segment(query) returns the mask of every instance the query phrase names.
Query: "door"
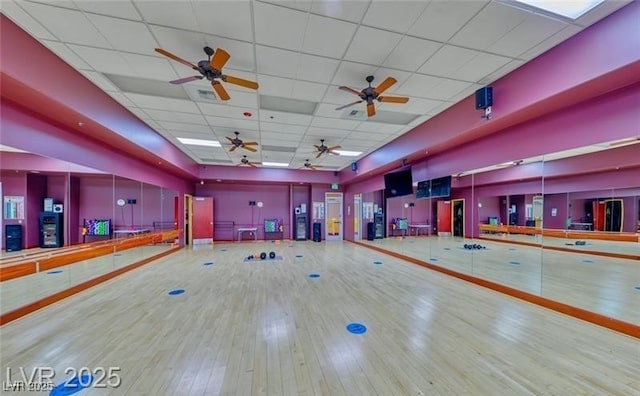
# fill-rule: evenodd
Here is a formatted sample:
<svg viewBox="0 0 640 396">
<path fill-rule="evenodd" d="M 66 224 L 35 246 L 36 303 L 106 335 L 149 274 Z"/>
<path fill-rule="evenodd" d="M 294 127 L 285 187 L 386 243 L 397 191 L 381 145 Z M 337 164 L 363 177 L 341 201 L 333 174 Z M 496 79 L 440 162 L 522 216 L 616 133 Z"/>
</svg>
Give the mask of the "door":
<svg viewBox="0 0 640 396">
<path fill-rule="evenodd" d="M 453 214 L 452 212 L 453 226 L 453 235 L 457 237 L 464 237 L 464 199 L 459 199 L 455 200 L 452 200 L 452 208 Z"/>
<path fill-rule="evenodd" d="M 604 230 L 607 231 L 618 232 L 622 232 L 623 222 L 623 201 L 620 199 L 613 199 L 605 201 L 605 209 Z"/>
<path fill-rule="evenodd" d="M 450 236 L 452 231 L 451 202 L 449 201 L 437 201 L 437 229 L 438 235 Z"/>
<path fill-rule="evenodd" d="M 605 231 L 605 202 L 593 201 L 592 206 L 593 204 L 593 230 L 598 231 Z"/>
<path fill-rule="evenodd" d="M 185 245 L 192 245 L 193 243 L 192 221 L 193 215 L 192 196 L 188 194 L 185 194 L 184 199 L 184 207 L 185 213 L 184 217 L 185 221 L 184 227 L 185 233 Z"/>
<path fill-rule="evenodd" d="M 342 222 L 343 214 L 343 193 L 327 192 L 325 195 L 325 240 L 330 241 L 343 240 L 343 226 Z"/>
<path fill-rule="evenodd" d="M 361 194 L 355 194 L 354 197 L 354 236 L 354 240 L 362 240 L 362 198 Z"/>
<path fill-rule="evenodd" d="M 193 244 L 212 244 L 214 235 L 214 203 L 212 197 L 193 197 L 192 201 L 193 211 L 192 223 L 193 237 Z"/>
</svg>

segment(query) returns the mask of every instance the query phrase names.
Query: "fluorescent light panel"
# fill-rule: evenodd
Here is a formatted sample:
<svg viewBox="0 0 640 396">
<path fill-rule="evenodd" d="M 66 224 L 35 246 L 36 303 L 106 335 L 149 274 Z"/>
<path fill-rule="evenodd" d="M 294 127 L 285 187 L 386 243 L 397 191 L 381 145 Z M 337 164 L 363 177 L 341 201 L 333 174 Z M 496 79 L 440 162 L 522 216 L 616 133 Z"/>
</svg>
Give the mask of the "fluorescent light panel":
<svg viewBox="0 0 640 396">
<path fill-rule="evenodd" d="M 204 146 L 213 147 L 221 147 L 221 146 L 220 142 L 212 140 L 195 139 L 187 138 L 182 138 L 178 137 L 177 139 L 182 143 L 188 145 Z"/>
<path fill-rule="evenodd" d="M 577 19 L 604 1 L 605 0 L 514 0 L 517 2 L 521 3 L 571 19 Z"/>
<path fill-rule="evenodd" d="M 362 154 L 362 152 L 356 151 L 338 150 L 333 150 L 333 152 L 337 153 L 342 156 L 351 156 L 353 157 L 358 156 Z"/>
<path fill-rule="evenodd" d="M 274 162 L 263 162 L 261 163 L 263 166 L 280 167 L 288 167 L 289 165 L 288 163 Z"/>
</svg>

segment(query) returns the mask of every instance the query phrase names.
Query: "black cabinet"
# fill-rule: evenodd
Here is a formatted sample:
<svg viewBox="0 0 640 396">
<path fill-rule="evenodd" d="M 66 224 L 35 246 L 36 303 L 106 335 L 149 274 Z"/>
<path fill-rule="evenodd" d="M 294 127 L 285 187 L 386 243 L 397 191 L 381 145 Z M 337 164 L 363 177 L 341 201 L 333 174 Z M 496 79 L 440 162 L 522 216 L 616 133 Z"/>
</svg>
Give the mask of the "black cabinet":
<svg viewBox="0 0 640 396">
<path fill-rule="evenodd" d="M 367 223 L 367 240 L 373 241 L 375 238 L 376 231 L 375 224 L 374 222 L 371 222 Z"/>
<path fill-rule="evenodd" d="M 63 246 L 63 220 L 62 213 L 52 212 L 40 212 L 40 231 L 39 239 L 40 247 L 45 248 L 55 248 Z"/>
<path fill-rule="evenodd" d="M 16 251 L 22 250 L 23 242 L 23 238 L 22 225 L 18 224 L 16 225 L 5 225 L 5 248 L 7 252 Z"/>
<path fill-rule="evenodd" d="M 384 218 L 383 214 L 378 213 L 374 215 L 375 233 L 375 239 L 380 239 L 384 238 L 384 233 L 385 229 L 384 224 Z"/>
<path fill-rule="evenodd" d="M 321 223 L 317 222 L 316 222 L 314 223 L 313 224 L 313 241 L 316 242 L 321 242 L 322 238 L 321 229 Z"/>
<path fill-rule="evenodd" d="M 295 240 L 299 241 L 307 239 L 307 218 L 306 214 L 295 214 Z"/>
</svg>

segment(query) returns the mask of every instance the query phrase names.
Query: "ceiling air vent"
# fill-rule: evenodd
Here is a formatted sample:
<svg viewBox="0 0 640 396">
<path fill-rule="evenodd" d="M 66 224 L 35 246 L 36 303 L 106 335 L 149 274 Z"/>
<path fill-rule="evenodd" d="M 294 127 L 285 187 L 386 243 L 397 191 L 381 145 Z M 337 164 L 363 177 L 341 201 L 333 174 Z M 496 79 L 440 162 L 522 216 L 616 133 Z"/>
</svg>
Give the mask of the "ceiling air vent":
<svg viewBox="0 0 640 396">
<path fill-rule="evenodd" d="M 209 90 L 204 90 L 198 89 L 197 91 L 199 98 L 208 101 L 217 102 L 219 101 L 217 97 L 213 91 Z"/>
</svg>

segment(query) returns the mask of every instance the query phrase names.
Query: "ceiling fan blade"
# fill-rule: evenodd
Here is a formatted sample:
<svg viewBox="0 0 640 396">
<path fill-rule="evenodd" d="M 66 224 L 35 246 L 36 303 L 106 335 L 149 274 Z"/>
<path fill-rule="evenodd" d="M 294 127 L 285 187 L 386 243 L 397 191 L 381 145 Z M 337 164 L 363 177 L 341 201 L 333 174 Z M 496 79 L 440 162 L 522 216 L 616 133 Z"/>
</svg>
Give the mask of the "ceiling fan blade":
<svg viewBox="0 0 640 396">
<path fill-rule="evenodd" d="M 361 100 L 345 105 L 341 106 L 335 109 L 336 110 L 342 110 L 342 109 L 364 102 Z"/>
<path fill-rule="evenodd" d="M 215 80 L 212 83 L 213 88 L 221 100 L 225 101 L 230 99 L 230 97 L 226 90 L 219 81 Z"/>
<path fill-rule="evenodd" d="M 243 142 L 243 145 L 257 145 L 260 143 L 253 141 L 249 142 Z"/>
<path fill-rule="evenodd" d="M 318 151 L 322 151 L 322 147 L 318 145 L 313 145 Z"/>
<path fill-rule="evenodd" d="M 210 62 L 210 67 L 218 71 L 221 71 L 223 67 L 226 63 L 229 60 L 230 56 L 225 50 L 218 48 L 217 48 Z"/>
<path fill-rule="evenodd" d="M 338 145 L 331 147 L 327 148 L 328 151 L 337 150 L 335 149 L 339 149 L 342 147 L 339 145 Z"/>
<path fill-rule="evenodd" d="M 155 48 L 155 51 L 167 57 L 183 64 L 190 67 L 195 70 L 199 71 L 200 69 L 195 65 L 163 49 L 159 48 Z"/>
<path fill-rule="evenodd" d="M 225 135 L 226 139 L 227 139 L 233 144 L 234 143 L 234 139 L 226 136 Z"/>
<path fill-rule="evenodd" d="M 237 146 L 234 145 L 232 148 L 230 148 L 229 152 L 232 152 L 236 150 Z"/>
<path fill-rule="evenodd" d="M 375 105 L 372 103 L 368 103 L 367 106 L 367 113 L 368 117 L 371 117 L 375 115 Z"/>
<path fill-rule="evenodd" d="M 378 101 L 382 102 L 395 103 L 407 103 L 409 99 L 408 97 L 387 96 L 380 96 L 379 98 L 378 96 Z"/>
<path fill-rule="evenodd" d="M 344 91 L 347 92 L 354 94 L 358 96 L 361 96 L 362 94 L 361 92 L 356 90 L 349 87 L 343 86 L 339 86 L 339 89 Z"/>
<path fill-rule="evenodd" d="M 199 80 L 203 78 L 203 76 L 190 76 L 192 77 L 187 77 L 175 80 L 169 81 L 170 83 L 175 84 L 181 84 L 192 81 Z"/>
<path fill-rule="evenodd" d="M 318 158 L 323 154 L 323 151 L 320 151 L 316 156 L 315 158 L 317 159 Z"/>
<path fill-rule="evenodd" d="M 254 163 L 250 162 L 249 161 L 248 165 L 254 168 L 258 168 L 257 167 Z"/>
<path fill-rule="evenodd" d="M 385 91 L 398 81 L 395 78 L 391 77 L 387 77 L 384 81 L 379 84 L 374 90 L 376 93 L 380 94 Z"/>
<path fill-rule="evenodd" d="M 246 150 L 253 152 L 255 152 L 258 150 L 252 147 L 248 147 L 244 145 L 241 146 L 241 147 Z"/>
<path fill-rule="evenodd" d="M 259 88 L 258 83 L 251 81 L 232 76 L 227 75 L 223 75 L 222 77 L 223 81 L 227 82 L 228 83 L 245 87 L 250 89 L 254 89 L 255 90 Z"/>
</svg>

